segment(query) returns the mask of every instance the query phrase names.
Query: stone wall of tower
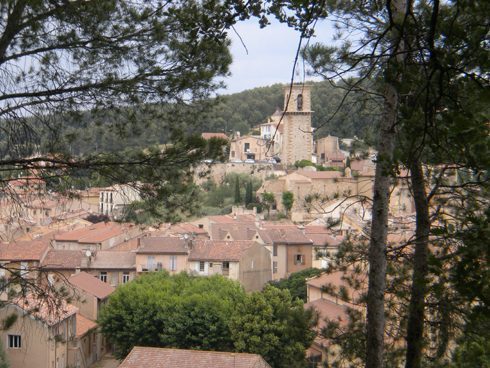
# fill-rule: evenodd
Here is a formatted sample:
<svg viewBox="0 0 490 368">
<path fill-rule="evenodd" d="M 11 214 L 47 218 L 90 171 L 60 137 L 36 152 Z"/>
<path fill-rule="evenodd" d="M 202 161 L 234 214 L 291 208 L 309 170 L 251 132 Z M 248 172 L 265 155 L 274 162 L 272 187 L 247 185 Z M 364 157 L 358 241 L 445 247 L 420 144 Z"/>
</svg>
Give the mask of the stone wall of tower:
<svg viewBox="0 0 490 368">
<path fill-rule="evenodd" d="M 311 86 L 295 84 L 291 90 L 289 86 L 285 88 L 285 115 L 282 122 L 283 126 L 282 149 L 281 155 L 282 163 L 287 164 L 293 164 L 297 161 L 304 160 L 311 160 L 313 149 L 311 122 Z M 291 92 L 291 97 L 288 102 L 288 96 Z"/>
</svg>

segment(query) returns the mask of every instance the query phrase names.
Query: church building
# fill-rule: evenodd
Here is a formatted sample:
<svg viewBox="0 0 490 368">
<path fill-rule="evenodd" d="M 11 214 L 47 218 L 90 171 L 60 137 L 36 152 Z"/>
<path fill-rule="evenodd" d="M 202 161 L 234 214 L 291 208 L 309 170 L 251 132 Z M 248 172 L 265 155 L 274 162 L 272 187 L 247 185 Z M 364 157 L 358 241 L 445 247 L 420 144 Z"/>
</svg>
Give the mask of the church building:
<svg viewBox="0 0 490 368">
<path fill-rule="evenodd" d="M 260 136 L 239 136 L 232 140 L 230 150 L 230 160 L 243 160 L 247 159 L 262 160 L 266 160 L 270 158 L 279 158 L 282 164 L 291 165 L 300 160 L 312 160 L 313 144 L 311 122 L 311 85 L 296 84 L 285 86 L 284 93 L 284 111 L 279 109 L 269 118 L 267 122 L 260 125 Z"/>
</svg>

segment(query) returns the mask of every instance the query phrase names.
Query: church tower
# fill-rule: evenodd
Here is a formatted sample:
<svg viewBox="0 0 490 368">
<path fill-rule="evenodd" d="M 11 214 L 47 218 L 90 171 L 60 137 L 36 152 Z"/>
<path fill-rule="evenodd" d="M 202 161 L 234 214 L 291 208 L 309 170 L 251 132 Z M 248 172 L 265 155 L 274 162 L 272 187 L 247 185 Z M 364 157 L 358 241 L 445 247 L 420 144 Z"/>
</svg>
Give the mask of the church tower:
<svg viewBox="0 0 490 368">
<path fill-rule="evenodd" d="M 283 127 L 282 147 L 281 158 L 283 164 L 293 164 L 297 161 L 304 160 L 311 160 L 313 149 L 311 121 L 311 85 L 299 84 L 293 84 L 291 88 L 289 85 L 285 87 L 284 112 L 285 111 L 283 120 L 281 124 Z"/>
</svg>

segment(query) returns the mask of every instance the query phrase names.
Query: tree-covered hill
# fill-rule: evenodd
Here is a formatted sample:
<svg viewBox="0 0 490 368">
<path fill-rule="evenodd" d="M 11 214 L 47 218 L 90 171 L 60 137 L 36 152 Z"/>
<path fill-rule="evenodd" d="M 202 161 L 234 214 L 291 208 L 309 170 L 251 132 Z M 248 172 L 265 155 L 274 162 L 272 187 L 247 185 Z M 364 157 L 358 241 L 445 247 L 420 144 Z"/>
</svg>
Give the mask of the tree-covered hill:
<svg viewBox="0 0 490 368">
<path fill-rule="evenodd" d="M 334 135 L 341 137 L 351 137 L 355 135 L 359 137 L 365 137 L 372 121 L 375 108 L 365 102 L 363 97 L 353 94 L 346 99 L 339 111 L 335 113 L 342 103 L 342 99 L 345 93 L 344 89 L 334 86 L 327 82 L 312 83 L 312 108 L 314 112 L 312 116 L 312 127 L 318 128 L 317 136 Z M 279 108 L 283 108 L 284 89 L 285 85 L 276 84 L 268 87 L 260 87 L 233 94 L 220 97 L 216 106 L 200 121 L 202 130 L 221 131 L 239 131 L 243 134 L 248 132 L 250 128 L 263 122 Z"/>
<path fill-rule="evenodd" d="M 33 141 L 32 152 L 26 152 L 26 156 L 37 151 L 62 152 L 67 149 L 71 154 L 118 151 L 128 148 L 143 148 L 166 143 L 176 128 L 181 128 L 189 133 L 214 132 L 225 132 L 229 134 L 238 131 L 242 134 L 249 133 L 252 127 L 264 122 L 278 108 L 283 109 L 284 85 L 276 84 L 268 87 L 260 87 L 233 94 L 221 96 L 214 100 L 208 100 L 197 106 L 178 107 L 170 105 L 162 106 L 141 106 L 129 108 L 83 112 L 64 116 L 50 117 L 51 123 Z M 335 135 L 341 137 L 351 137 L 355 135 L 361 138 L 370 138 L 369 129 L 372 124 L 373 107 L 367 107 L 360 97 L 351 94 L 344 102 L 342 108 L 334 115 L 342 101 L 345 91 L 326 82 L 312 83 L 312 124 L 317 130 L 316 136 Z M 0 147 L 7 144 L 0 131 Z"/>
</svg>

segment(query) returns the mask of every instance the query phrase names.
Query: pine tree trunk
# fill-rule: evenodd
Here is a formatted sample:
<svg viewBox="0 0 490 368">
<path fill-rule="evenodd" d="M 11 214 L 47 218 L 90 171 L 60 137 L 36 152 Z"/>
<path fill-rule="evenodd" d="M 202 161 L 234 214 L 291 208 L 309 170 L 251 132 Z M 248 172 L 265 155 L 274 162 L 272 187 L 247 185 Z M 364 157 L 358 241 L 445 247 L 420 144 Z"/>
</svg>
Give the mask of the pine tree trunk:
<svg viewBox="0 0 490 368">
<path fill-rule="evenodd" d="M 420 368 L 421 366 L 423 347 L 425 296 L 427 291 L 428 255 L 428 246 L 430 229 L 429 206 L 425 189 L 425 183 L 423 171 L 420 161 L 414 160 L 411 166 L 411 181 L 414 198 L 416 213 L 416 218 L 415 249 L 413 261 L 413 271 L 410 303 L 408 321 L 406 361 L 405 368 Z"/>
<path fill-rule="evenodd" d="M 402 80 L 404 61 L 406 57 L 403 33 L 403 24 L 406 20 L 407 8 L 407 0 L 393 0 L 386 3 L 387 9 L 391 15 L 391 30 L 388 36 L 392 45 L 392 51 L 384 75 L 385 88 L 383 93 L 384 99 L 383 115 L 379 126 L 378 147 L 378 153 L 373 192 L 373 200 L 372 221 L 368 259 L 369 263 L 369 280 L 367 300 L 366 368 L 384 368 L 384 336 L 385 320 L 384 297 L 386 286 L 386 249 L 388 225 L 389 203 L 391 175 L 393 164 L 395 133 L 398 111 L 398 103 L 399 93 L 397 87 Z"/>
<path fill-rule="evenodd" d="M 376 167 L 373 200 L 373 210 L 369 252 L 369 284 L 367 300 L 367 323 L 366 368 L 383 368 L 385 318 L 384 309 L 384 296 L 386 280 L 386 248 L 388 220 L 390 185 L 391 179 L 390 173 L 393 161 L 393 157 L 395 134 L 395 125 L 397 113 L 398 97 L 396 89 L 392 85 L 387 85 L 385 91 L 384 115 L 380 128 L 378 151 L 378 158 Z"/>
</svg>

